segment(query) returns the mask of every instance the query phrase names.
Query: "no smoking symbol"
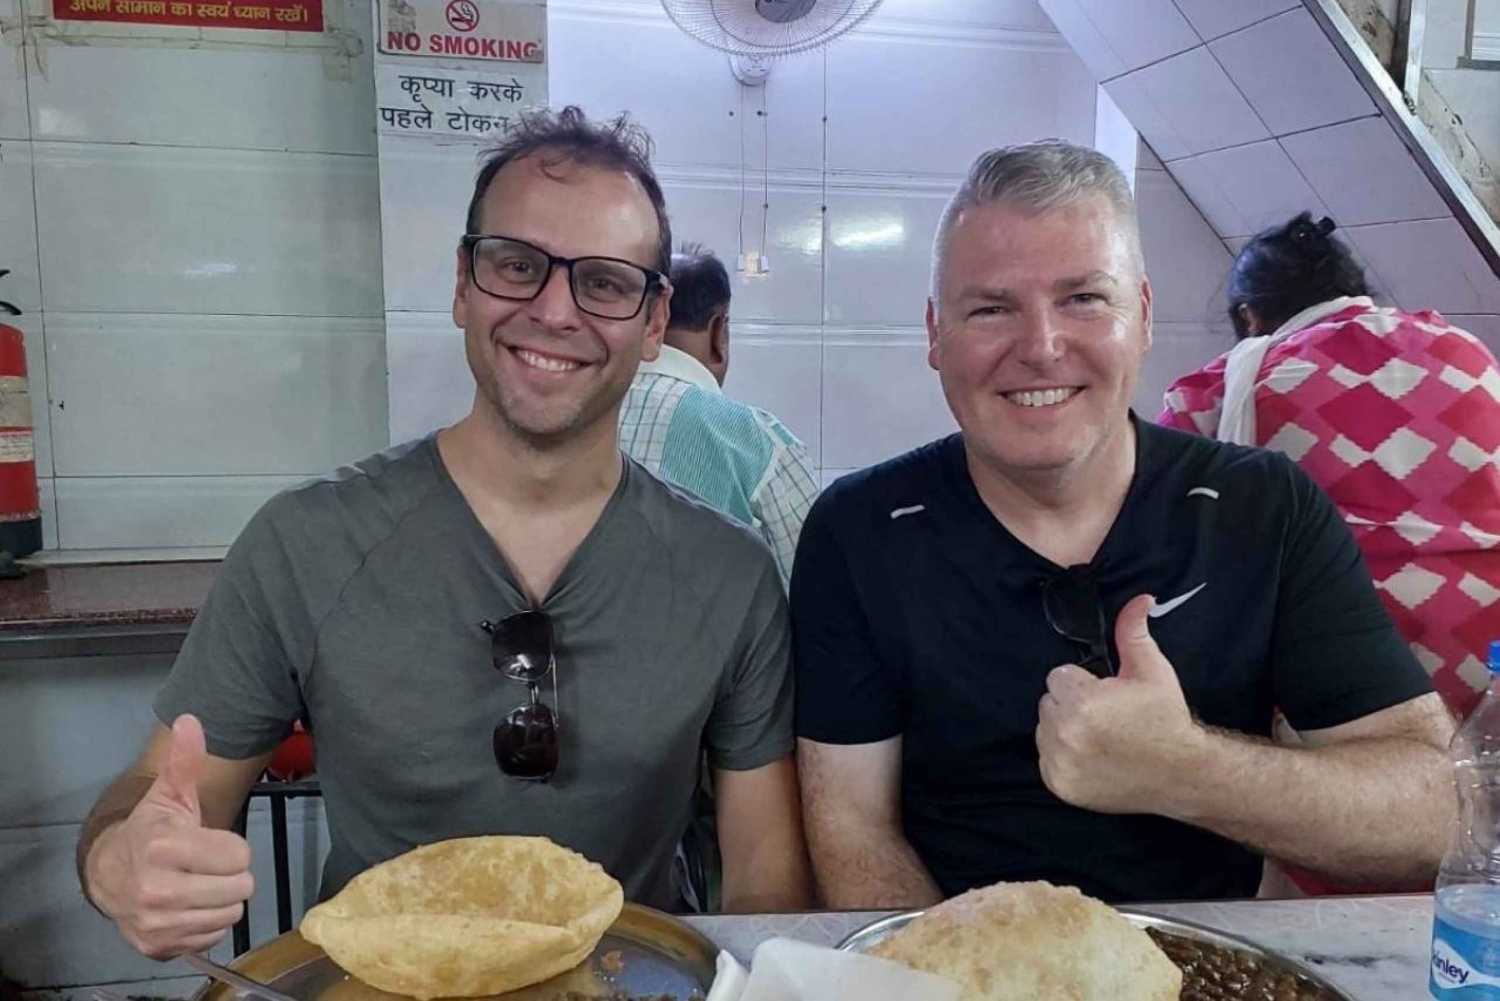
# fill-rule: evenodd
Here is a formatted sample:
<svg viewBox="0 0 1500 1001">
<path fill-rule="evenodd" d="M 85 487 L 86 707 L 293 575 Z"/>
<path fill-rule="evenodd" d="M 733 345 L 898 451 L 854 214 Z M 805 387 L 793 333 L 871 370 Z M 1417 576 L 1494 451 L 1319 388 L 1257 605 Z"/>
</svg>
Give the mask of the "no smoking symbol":
<svg viewBox="0 0 1500 1001">
<path fill-rule="evenodd" d="M 451 0 L 446 6 L 445 15 L 449 24 L 456 32 L 471 32 L 477 27 L 479 20 L 479 10 L 473 0 Z"/>
</svg>

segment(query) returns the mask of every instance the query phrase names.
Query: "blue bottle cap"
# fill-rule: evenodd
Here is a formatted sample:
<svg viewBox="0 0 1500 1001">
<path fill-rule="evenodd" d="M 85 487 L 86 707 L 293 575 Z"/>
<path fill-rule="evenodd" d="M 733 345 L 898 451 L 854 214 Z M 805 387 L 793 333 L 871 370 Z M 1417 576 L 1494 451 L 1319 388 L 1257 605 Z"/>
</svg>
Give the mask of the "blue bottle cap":
<svg viewBox="0 0 1500 1001">
<path fill-rule="evenodd" d="M 1494 640 L 1489 644 L 1488 655 L 1488 669 L 1491 674 L 1500 674 L 1500 640 Z"/>
</svg>

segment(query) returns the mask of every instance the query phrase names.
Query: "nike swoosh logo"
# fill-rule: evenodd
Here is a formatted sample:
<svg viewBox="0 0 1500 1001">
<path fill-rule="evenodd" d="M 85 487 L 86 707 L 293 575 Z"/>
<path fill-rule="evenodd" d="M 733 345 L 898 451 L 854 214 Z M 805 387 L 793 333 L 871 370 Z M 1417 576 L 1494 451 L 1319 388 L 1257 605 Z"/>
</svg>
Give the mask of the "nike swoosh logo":
<svg viewBox="0 0 1500 1001">
<path fill-rule="evenodd" d="M 1155 602 L 1148 613 L 1150 618 L 1158 618 L 1168 614 L 1191 599 L 1206 587 L 1206 581 L 1197 587 L 1177 597 L 1165 602 Z"/>
</svg>

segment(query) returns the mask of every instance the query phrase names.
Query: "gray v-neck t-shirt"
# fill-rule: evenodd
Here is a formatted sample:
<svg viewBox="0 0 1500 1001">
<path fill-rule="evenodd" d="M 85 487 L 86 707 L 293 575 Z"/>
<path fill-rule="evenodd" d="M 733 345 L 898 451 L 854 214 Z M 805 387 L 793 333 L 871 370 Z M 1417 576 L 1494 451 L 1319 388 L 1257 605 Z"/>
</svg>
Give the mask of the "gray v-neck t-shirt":
<svg viewBox="0 0 1500 1001">
<path fill-rule="evenodd" d="M 302 717 L 313 732 L 331 842 L 321 893 L 325 899 L 366 867 L 433 840 L 481 834 L 544 834 L 598 862 L 623 883 L 628 898 L 664 909 L 680 907 L 671 869 L 676 844 L 687 825 L 700 751 L 716 769 L 751 770 L 789 754 L 793 745 L 788 617 L 774 559 L 755 536 L 626 460 L 621 484 L 541 606 L 555 621 L 556 691 L 544 684 L 541 697 L 558 712 L 560 765 L 551 782 L 532 783 L 503 776 L 492 755 L 493 726 L 528 697 L 526 687 L 500 675 L 491 664 L 490 637 L 479 624 L 528 607 L 513 574 L 446 471 L 433 436 L 386 451 L 275 497 L 252 519 L 228 555 L 153 708 L 163 724 L 188 711 L 203 720 L 211 754 L 238 760 L 269 752 Z"/>
</svg>

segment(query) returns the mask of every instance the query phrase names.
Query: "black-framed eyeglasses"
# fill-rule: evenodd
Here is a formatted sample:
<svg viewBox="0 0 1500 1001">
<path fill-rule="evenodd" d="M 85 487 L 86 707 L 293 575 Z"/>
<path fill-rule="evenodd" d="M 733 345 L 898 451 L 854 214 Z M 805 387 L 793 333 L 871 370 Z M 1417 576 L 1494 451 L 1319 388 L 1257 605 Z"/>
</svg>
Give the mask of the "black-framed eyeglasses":
<svg viewBox="0 0 1500 1001">
<path fill-rule="evenodd" d="M 497 621 L 483 621 L 479 625 L 492 636 L 491 651 L 493 666 L 507 678 L 527 686 L 529 697 L 527 702 L 515 708 L 496 725 L 493 734 L 493 753 L 498 766 L 504 774 L 520 779 L 546 781 L 558 768 L 558 718 L 556 712 L 540 700 L 539 683 L 551 675 L 554 703 L 558 701 L 552 621 L 546 613 L 538 610 L 527 610 L 506 616 Z"/>
<path fill-rule="evenodd" d="M 523 241 L 499 235 L 467 234 L 461 240 L 468 253 L 470 278 L 477 288 L 494 297 L 514 301 L 532 301 L 540 295 L 558 265 L 566 268 L 573 300 L 581 311 L 600 318 L 622 320 L 637 316 L 652 289 L 670 289 L 670 281 L 663 273 L 622 259 L 600 256 L 563 258 Z"/>
<path fill-rule="evenodd" d="M 1079 646 L 1086 654 L 1077 664 L 1102 678 L 1113 676 L 1116 672 L 1109 650 L 1106 614 L 1096 580 L 1087 565 L 1079 564 L 1062 571 L 1044 582 L 1042 588 L 1043 609 L 1048 623 L 1055 632 Z"/>
</svg>

